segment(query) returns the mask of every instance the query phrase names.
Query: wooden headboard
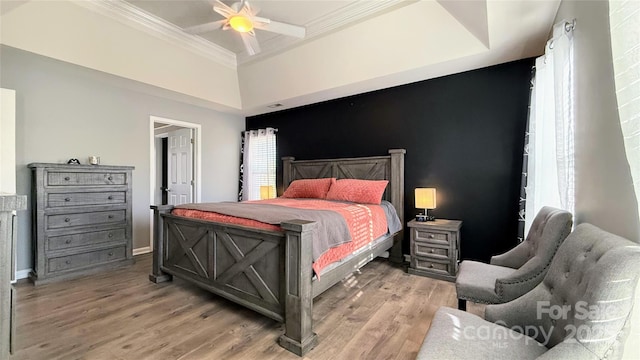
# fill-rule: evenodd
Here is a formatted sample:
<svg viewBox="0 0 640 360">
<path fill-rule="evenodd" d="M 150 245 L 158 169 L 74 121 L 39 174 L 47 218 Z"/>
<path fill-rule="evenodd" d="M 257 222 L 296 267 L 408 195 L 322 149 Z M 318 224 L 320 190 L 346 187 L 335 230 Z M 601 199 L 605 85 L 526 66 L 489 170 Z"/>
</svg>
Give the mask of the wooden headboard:
<svg viewBox="0 0 640 360">
<path fill-rule="evenodd" d="M 334 177 L 340 179 L 348 178 L 353 179 L 378 180 L 388 180 L 389 182 L 382 199 L 391 202 L 394 206 L 402 224 L 404 224 L 404 161 L 405 149 L 392 149 L 388 151 L 389 155 L 383 156 L 313 160 L 296 160 L 292 157 L 283 157 L 283 185 L 285 190 L 293 180 L 302 179 L 325 178 Z"/>
</svg>

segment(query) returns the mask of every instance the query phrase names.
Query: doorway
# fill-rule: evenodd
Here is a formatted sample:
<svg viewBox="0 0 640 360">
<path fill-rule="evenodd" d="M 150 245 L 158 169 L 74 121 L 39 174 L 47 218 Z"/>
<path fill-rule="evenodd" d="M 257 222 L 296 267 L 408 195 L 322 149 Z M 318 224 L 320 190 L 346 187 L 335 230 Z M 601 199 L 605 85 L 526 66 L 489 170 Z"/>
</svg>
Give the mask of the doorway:
<svg viewBox="0 0 640 360">
<path fill-rule="evenodd" d="M 159 205 L 167 204 L 174 205 L 201 201 L 201 125 L 172 119 L 150 116 L 150 204 Z M 148 248 L 137 249 L 135 255 L 153 251 L 153 212 L 150 210 L 150 238 Z"/>
</svg>

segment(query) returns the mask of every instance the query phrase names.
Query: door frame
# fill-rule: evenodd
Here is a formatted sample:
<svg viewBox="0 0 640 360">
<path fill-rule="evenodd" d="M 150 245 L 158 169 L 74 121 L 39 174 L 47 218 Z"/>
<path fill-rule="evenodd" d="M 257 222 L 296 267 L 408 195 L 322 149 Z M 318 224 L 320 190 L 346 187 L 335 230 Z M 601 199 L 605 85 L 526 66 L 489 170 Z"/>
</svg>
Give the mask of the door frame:
<svg viewBox="0 0 640 360">
<path fill-rule="evenodd" d="M 154 204 L 155 200 L 156 174 L 156 160 L 155 137 L 155 129 L 154 124 L 159 123 L 178 126 L 192 129 L 194 133 L 193 136 L 195 143 L 193 147 L 193 165 L 194 179 L 193 196 L 194 202 L 201 202 L 201 147 L 201 124 L 194 123 L 171 119 L 150 115 L 149 122 L 149 141 L 150 147 L 149 154 L 150 164 L 150 171 L 149 175 L 150 179 L 150 204 Z M 153 212 L 150 208 L 150 231 L 149 246 L 144 248 L 134 249 L 134 255 L 146 253 L 153 251 Z"/>
</svg>

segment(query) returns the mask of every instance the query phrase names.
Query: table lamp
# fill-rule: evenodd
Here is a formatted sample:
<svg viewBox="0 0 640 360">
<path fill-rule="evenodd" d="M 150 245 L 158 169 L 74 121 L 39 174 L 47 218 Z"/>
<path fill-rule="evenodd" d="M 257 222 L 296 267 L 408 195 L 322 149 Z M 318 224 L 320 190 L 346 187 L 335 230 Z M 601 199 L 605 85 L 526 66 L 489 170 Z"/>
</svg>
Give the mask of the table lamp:
<svg viewBox="0 0 640 360">
<path fill-rule="evenodd" d="M 415 188 L 415 207 L 418 208 L 425 209 L 424 214 L 420 214 L 416 215 L 416 221 L 433 221 L 436 219 L 432 216 L 428 216 L 428 209 L 436 209 L 436 188 Z"/>
</svg>

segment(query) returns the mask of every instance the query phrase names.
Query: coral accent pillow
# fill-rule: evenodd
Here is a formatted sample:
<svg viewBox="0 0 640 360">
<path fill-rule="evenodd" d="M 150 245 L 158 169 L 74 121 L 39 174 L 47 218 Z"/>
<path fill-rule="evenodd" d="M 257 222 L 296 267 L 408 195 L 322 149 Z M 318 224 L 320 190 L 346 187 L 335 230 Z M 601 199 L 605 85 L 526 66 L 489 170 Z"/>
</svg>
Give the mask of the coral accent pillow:
<svg viewBox="0 0 640 360">
<path fill-rule="evenodd" d="M 282 197 L 289 198 L 308 198 L 325 199 L 328 192 L 332 184 L 337 179 L 333 178 L 322 178 L 320 179 L 306 179 L 294 180 L 289 186 L 283 194 Z"/>
<path fill-rule="evenodd" d="M 389 181 L 385 180 L 369 180 L 347 179 L 339 179 L 331 187 L 326 197 L 327 200 L 336 200 L 347 201 L 366 204 L 380 204 L 386 187 Z"/>
</svg>

